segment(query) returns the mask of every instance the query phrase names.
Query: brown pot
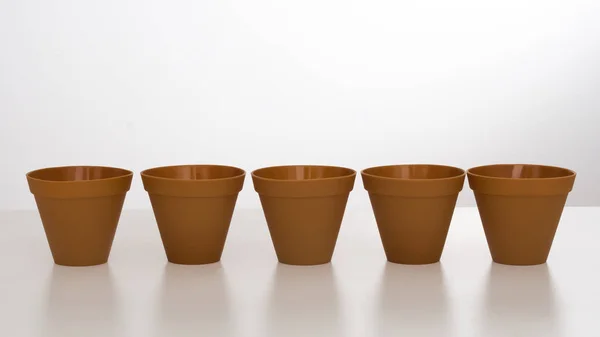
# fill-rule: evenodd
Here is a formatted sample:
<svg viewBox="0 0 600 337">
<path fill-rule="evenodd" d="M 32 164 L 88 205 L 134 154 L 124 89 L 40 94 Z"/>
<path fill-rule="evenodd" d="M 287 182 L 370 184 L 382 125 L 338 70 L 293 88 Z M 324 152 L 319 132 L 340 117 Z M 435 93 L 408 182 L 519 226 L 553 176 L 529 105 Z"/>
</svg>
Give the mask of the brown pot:
<svg viewBox="0 0 600 337">
<path fill-rule="evenodd" d="M 118 168 L 91 166 L 71 166 L 47 168 L 30 172 L 26 175 L 30 190 L 34 195 L 51 251 L 56 264 L 70 266 L 85 266 L 102 264 L 107 262 L 126 194 L 130 187 L 133 175 L 131 171 Z"/>
<path fill-rule="evenodd" d="M 251 173 L 255 189 L 258 193 L 278 259 L 282 263 L 296 265 L 316 265 L 330 262 L 332 257 L 349 194 L 353 188 L 356 172 L 348 168 L 329 166 L 279 166 L 259 169 Z"/>
<path fill-rule="evenodd" d="M 369 195 L 383 245 L 388 261 L 403 264 L 425 264 L 434 263 L 440 260 L 458 195 L 464 185 L 465 171 L 455 167 L 435 165 L 393 165 L 368 168 L 362 171 L 363 184 Z"/>
<path fill-rule="evenodd" d="M 235 167 L 214 165 L 184 165 L 153 168 L 141 172 L 144 187 L 149 196 L 167 257 L 170 262 L 180 264 L 205 264 L 220 261 L 238 195 L 243 186 L 245 175 L 243 170 Z"/>
<path fill-rule="evenodd" d="M 490 251 L 493 259 L 497 263 L 513 265 L 530 265 L 541 264 L 546 262 L 568 193 L 572 190 L 576 174 L 570 170 L 557 167 L 537 165 L 508 164 L 476 167 L 468 170 L 468 178 L 470 186 L 474 193 Z"/>
</svg>

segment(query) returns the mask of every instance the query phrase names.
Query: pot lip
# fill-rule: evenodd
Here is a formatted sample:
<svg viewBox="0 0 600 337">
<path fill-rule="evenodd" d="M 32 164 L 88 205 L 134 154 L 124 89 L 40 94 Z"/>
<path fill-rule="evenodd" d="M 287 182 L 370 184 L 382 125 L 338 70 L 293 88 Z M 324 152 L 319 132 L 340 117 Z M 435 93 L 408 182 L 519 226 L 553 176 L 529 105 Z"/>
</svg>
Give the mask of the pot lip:
<svg viewBox="0 0 600 337">
<path fill-rule="evenodd" d="M 271 182 L 288 183 L 297 183 L 318 182 L 338 180 L 348 178 L 355 177 L 357 173 L 354 169 L 349 168 L 340 166 L 324 165 L 305 165 L 300 164 L 296 165 L 282 165 L 263 167 L 256 169 L 251 172 L 252 177 L 258 179 Z M 332 177 L 323 178 L 307 179 L 292 180 L 278 179 L 267 178 L 256 174 L 258 171 L 267 169 L 278 168 L 290 168 L 293 167 L 300 167 L 323 168 L 329 168 L 342 169 L 351 172 L 348 174 Z"/>
<path fill-rule="evenodd" d="M 435 181 L 447 181 L 465 177 L 467 172 L 463 169 L 458 167 L 446 165 L 434 164 L 394 164 L 390 165 L 385 165 L 370 167 L 362 170 L 361 175 L 376 179 L 379 179 L 393 181 L 412 181 L 416 182 Z M 413 179 L 401 178 L 387 177 L 366 172 L 369 170 L 377 168 L 392 167 L 409 167 L 411 166 L 431 166 L 447 168 L 455 169 L 460 170 L 460 174 L 442 178 L 423 178 Z"/>
<path fill-rule="evenodd" d="M 218 181 L 224 181 L 244 177 L 246 173 L 243 169 L 234 166 L 214 164 L 183 164 L 179 165 L 171 165 L 154 167 L 146 169 L 140 172 L 140 175 L 144 178 L 153 179 L 172 182 L 177 181 L 201 182 Z M 208 167 L 231 168 L 242 172 L 233 176 L 221 178 L 207 179 L 193 180 L 189 179 L 167 178 L 149 174 L 149 171 L 157 169 L 173 168 L 177 168 L 180 167 Z"/>
<path fill-rule="evenodd" d="M 51 184 L 80 184 L 94 182 L 108 182 L 117 180 L 129 177 L 133 177 L 133 171 L 122 168 L 109 166 L 87 165 L 69 165 L 65 166 L 57 166 L 42 168 L 30 171 L 26 173 L 26 177 L 31 180 Z M 42 171 L 46 170 L 59 169 L 67 169 L 70 168 L 95 168 L 114 169 L 118 170 L 123 171 L 123 174 L 113 177 L 88 180 L 63 180 L 61 181 L 40 179 L 32 176 L 32 174 Z"/>
<path fill-rule="evenodd" d="M 542 181 L 561 180 L 571 178 L 576 176 L 576 172 L 572 170 L 562 167 L 549 165 L 535 164 L 530 164 L 515 163 L 511 164 L 495 164 L 483 165 L 469 168 L 467 171 L 467 174 L 472 177 L 483 179 L 495 180 L 500 181 Z M 557 177 L 535 178 L 520 178 L 502 177 L 498 177 L 473 173 L 473 170 L 485 167 L 502 166 L 519 166 L 517 165 L 528 166 L 543 167 L 563 170 L 569 173 L 569 174 L 562 176 Z"/>
</svg>

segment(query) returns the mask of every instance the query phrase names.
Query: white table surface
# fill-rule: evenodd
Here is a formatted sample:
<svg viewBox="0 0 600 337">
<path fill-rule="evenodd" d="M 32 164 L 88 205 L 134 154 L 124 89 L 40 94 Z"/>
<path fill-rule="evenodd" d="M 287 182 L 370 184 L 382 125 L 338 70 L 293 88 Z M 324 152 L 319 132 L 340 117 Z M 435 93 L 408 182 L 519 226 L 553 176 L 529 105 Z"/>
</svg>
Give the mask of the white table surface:
<svg viewBox="0 0 600 337">
<path fill-rule="evenodd" d="M 346 214 L 332 263 L 315 267 L 295 267 L 278 264 L 261 210 L 236 210 L 221 263 L 203 266 L 180 266 L 167 263 L 151 210 L 123 212 L 108 265 L 93 267 L 60 267 L 53 264 L 37 211 L 0 212 L 0 336 L 393 336 L 600 336 L 600 208 L 565 208 L 548 264 L 531 267 L 514 267 L 498 265 L 491 262 L 476 208 L 457 208 L 441 263 L 424 266 L 405 266 L 386 263 L 371 211 L 366 209 L 360 210 L 349 209 Z"/>
</svg>

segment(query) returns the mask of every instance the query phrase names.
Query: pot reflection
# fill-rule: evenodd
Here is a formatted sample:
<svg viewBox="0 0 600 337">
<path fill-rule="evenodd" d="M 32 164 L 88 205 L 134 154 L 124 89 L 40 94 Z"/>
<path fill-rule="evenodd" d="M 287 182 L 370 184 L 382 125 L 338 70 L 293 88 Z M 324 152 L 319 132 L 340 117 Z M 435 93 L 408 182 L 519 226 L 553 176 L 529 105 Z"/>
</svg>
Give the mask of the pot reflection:
<svg viewBox="0 0 600 337">
<path fill-rule="evenodd" d="M 551 337 L 556 336 L 561 336 L 559 321 L 555 304 L 555 293 L 550 272 L 546 264 L 534 266 L 521 267 L 501 265 L 493 263 L 489 271 L 484 298 L 482 335 L 489 336 L 517 336 L 526 332 L 526 335 Z"/>
<path fill-rule="evenodd" d="M 413 336 L 438 336 L 451 335 L 451 321 L 444 279 L 443 271 L 439 263 L 424 265 L 402 265 L 386 263 L 381 277 L 378 314 L 375 319 L 379 336 L 396 336 L 400 335 Z"/>
<path fill-rule="evenodd" d="M 343 336 L 340 325 L 338 297 L 333 267 L 329 264 L 305 267 L 278 264 L 274 272 L 267 316 L 267 336 L 279 337 L 284 336 Z"/>
<path fill-rule="evenodd" d="M 167 263 L 164 270 L 158 306 L 157 329 L 157 336 L 234 336 L 232 317 L 230 311 L 230 306 L 225 273 L 220 263 L 204 265 L 179 265 Z"/>
<path fill-rule="evenodd" d="M 44 329 L 42 333 L 43 336 L 59 336 L 63 337 L 72 336 L 124 336 L 123 325 L 119 318 L 115 292 L 109 266 L 105 264 L 100 266 L 82 267 L 67 267 L 55 265 L 52 270 L 48 289 L 48 304 L 45 319 Z"/>
</svg>

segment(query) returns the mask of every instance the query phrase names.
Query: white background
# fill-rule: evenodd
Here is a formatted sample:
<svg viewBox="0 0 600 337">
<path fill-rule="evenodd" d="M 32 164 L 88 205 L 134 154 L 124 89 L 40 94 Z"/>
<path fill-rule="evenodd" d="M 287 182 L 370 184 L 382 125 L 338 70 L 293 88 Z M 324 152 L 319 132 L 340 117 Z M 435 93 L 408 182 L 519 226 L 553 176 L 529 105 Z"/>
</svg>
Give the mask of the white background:
<svg viewBox="0 0 600 337">
<path fill-rule="evenodd" d="M 23 174 L 39 167 L 79 164 L 119 166 L 136 171 L 136 177 L 127 201 L 127 208 L 150 208 L 137 172 L 153 166 L 192 163 L 215 163 L 235 165 L 250 171 L 261 166 L 302 163 L 329 164 L 361 169 L 374 165 L 419 162 L 448 164 L 462 167 L 501 162 L 543 163 L 568 167 L 578 172 L 576 187 L 569 200 L 570 205 L 600 205 L 600 115 L 600 4 L 596 1 L 503 1 L 491 3 L 473 0 L 387 1 L 314 0 L 300 1 L 261 0 L 209 1 L 84 1 L 0 0 L 0 155 L 0 209 L 31 209 L 35 207 Z M 238 207 L 260 207 L 249 178 L 239 200 Z M 360 178 L 350 203 L 369 205 Z M 472 204 L 471 192 L 465 187 L 460 204 Z"/>
</svg>

